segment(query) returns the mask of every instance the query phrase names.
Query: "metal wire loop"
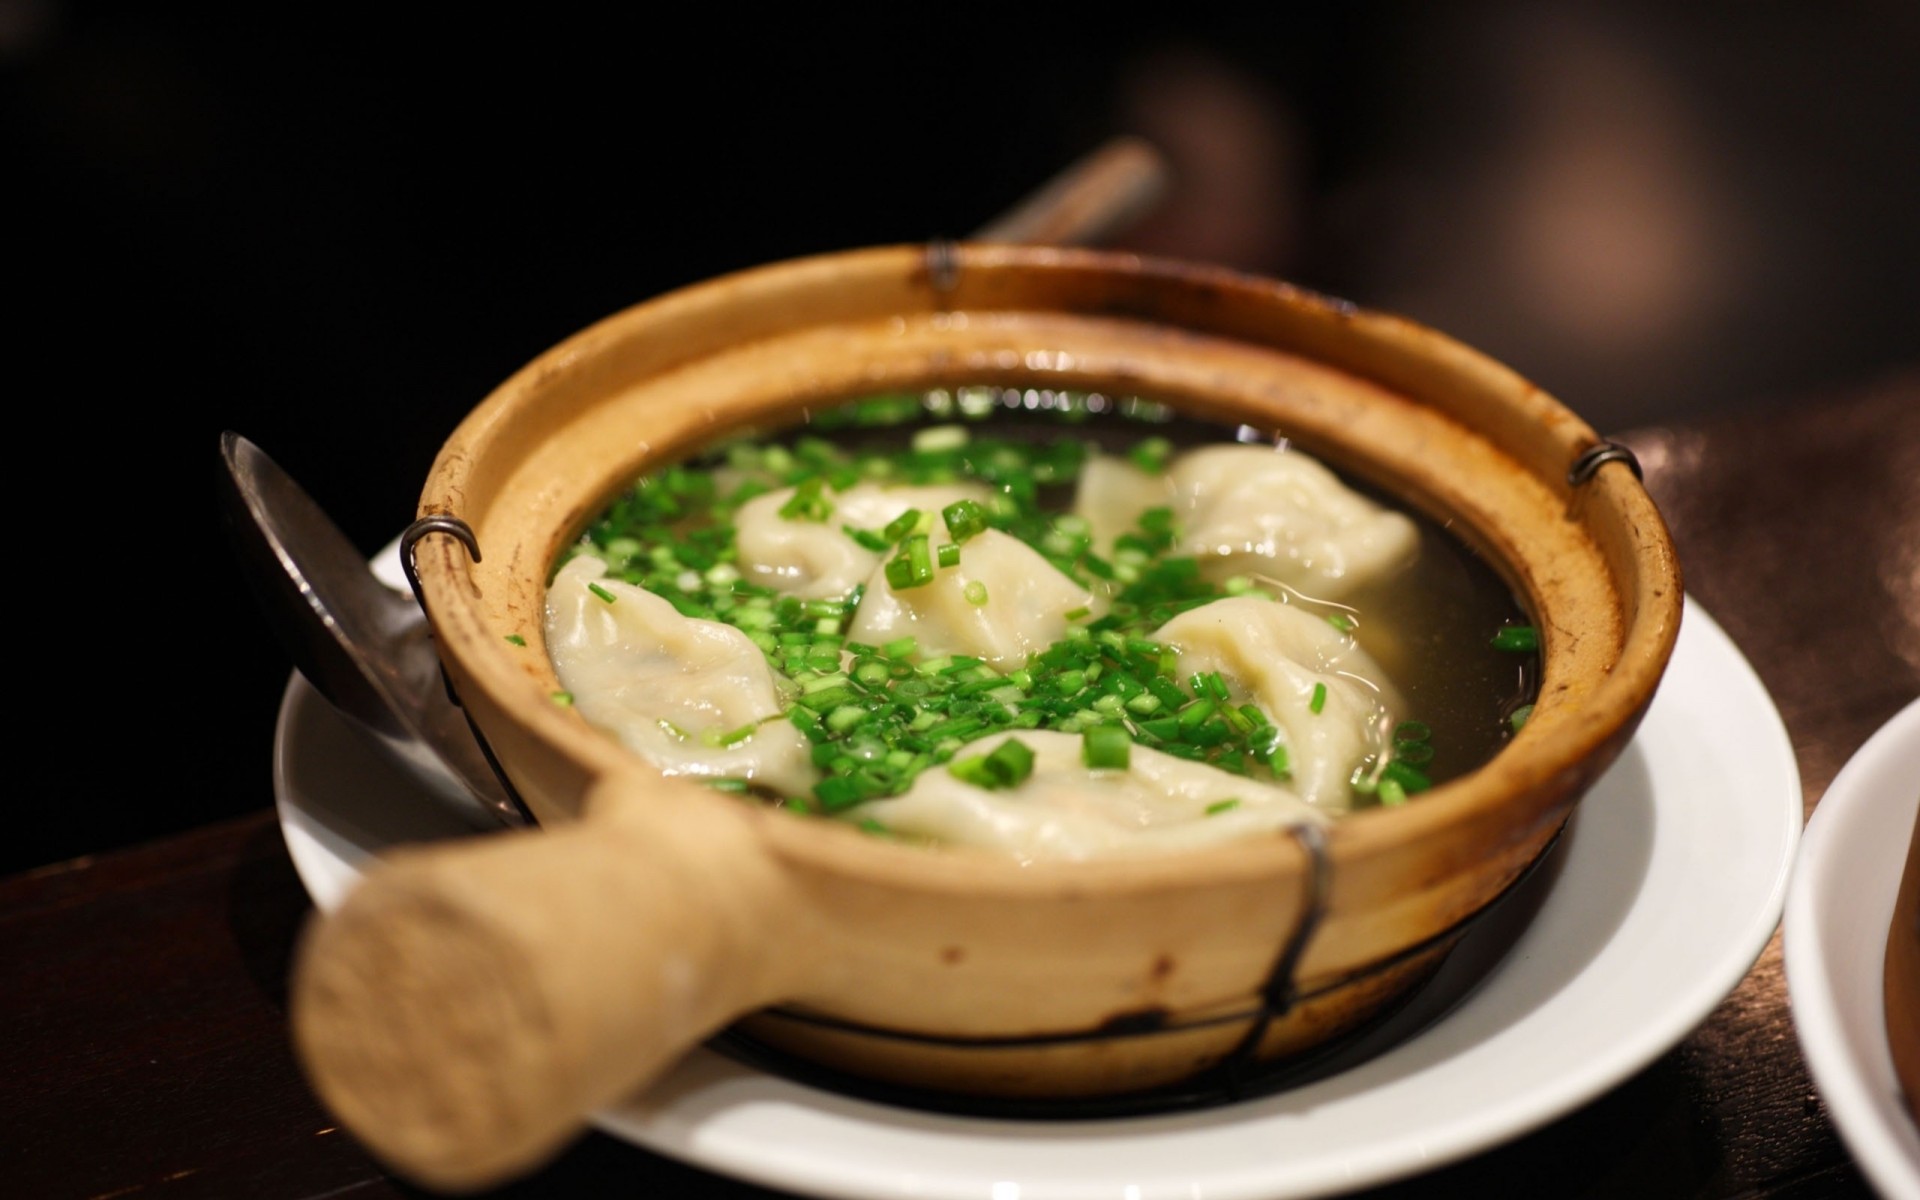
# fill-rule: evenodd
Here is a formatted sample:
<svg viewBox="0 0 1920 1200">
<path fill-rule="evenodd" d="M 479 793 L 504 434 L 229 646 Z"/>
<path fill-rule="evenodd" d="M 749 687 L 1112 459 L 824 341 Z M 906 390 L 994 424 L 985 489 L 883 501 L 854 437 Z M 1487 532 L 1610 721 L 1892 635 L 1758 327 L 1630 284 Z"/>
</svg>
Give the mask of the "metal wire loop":
<svg viewBox="0 0 1920 1200">
<path fill-rule="evenodd" d="M 1616 461 L 1625 463 L 1637 479 L 1644 479 L 1642 468 L 1633 452 L 1622 444 L 1610 441 L 1600 441 L 1580 454 L 1569 468 L 1567 479 L 1570 486 L 1577 488 L 1591 479 L 1604 464 Z"/>
<path fill-rule="evenodd" d="M 952 292 L 958 285 L 959 267 L 957 245 L 950 240 L 938 239 L 927 244 L 925 255 L 926 268 L 930 284 L 934 290 L 942 295 Z"/>
<path fill-rule="evenodd" d="M 402 567 L 416 600 L 424 610 L 425 604 L 414 559 L 414 549 L 420 540 L 432 533 L 445 533 L 455 537 L 466 547 L 472 560 L 477 563 L 483 558 L 476 538 L 470 527 L 461 519 L 446 515 L 435 515 L 421 518 L 410 524 L 401 536 L 399 546 Z"/>
<path fill-rule="evenodd" d="M 416 601 L 424 613 L 426 606 L 415 563 L 414 549 L 422 539 L 433 533 L 443 533 L 454 537 L 465 546 L 473 562 L 478 563 L 483 559 L 476 535 L 462 519 L 448 515 L 433 515 L 418 519 L 408 526 L 401 536 L 399 546 L 402 567 Z M 531 819 L 531 815 L 512 787 L 504 771 L 495 759 L 490 745 L 475 727 L 474 733 L 488 762 L 524 815 Z M 442 661 L 440 668 L 442 683 L 448 698 L 455 706 L 465 710 Z"/>
</svg>

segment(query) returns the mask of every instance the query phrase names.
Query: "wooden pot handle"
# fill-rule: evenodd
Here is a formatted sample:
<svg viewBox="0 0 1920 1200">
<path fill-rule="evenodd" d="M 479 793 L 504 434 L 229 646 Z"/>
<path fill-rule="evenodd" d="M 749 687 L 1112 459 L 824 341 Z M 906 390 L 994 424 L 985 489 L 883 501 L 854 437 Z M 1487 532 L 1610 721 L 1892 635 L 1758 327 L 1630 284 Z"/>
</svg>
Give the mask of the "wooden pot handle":
<svg viewBox="0 0 1920 1200">
<path fill-rule="evenodd" d="M 566 826 L 398 850 L 373 867 L 333 913 L 309 923 L 296 949 L 290 997 L 295 1049 L 317 1094 L 351 1133 L 394 1170 L 439 1190 L 463 1191 L 489 1186 L 536 1168 L 585 1129 L 587 1115 L 644 1087 L 709 1035 L 753 1009 L 795 996 L 815 961 L 805 908 L 756 833 L 748 810 L 726 803 L 656 804 L 612 796 L 592 798 L 583 821 Z"/>
</svg>

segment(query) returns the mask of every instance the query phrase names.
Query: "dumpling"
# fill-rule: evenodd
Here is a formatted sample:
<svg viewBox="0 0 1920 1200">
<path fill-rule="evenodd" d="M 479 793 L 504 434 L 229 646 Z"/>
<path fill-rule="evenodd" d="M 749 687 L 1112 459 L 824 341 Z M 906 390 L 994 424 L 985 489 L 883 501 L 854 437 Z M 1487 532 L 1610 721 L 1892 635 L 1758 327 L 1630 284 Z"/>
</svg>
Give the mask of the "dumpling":
<svg viewBox="0 0 1920 1200">
<path fill-rule="evenodd" d="M 1095 597 L 1020 539 L 989 528 L 966 540 L 956 566 L 936 569 L 930 582 L 897 591 L 886 580 L 884 563 L 873 571 L 847 633 L 849 640 L 878 646 L 911 634 L 922 655 L 964 654 L 981 658 L 1003 672 L 1022 666 L 1030 654 L 1042 651 L 1066 635 L 1071 623 L 1068 613 L 1096 611 Z"/>
<path fill-rule="evenodd" d="M 1248 444 L 1202 447 L 1179 456 L 1170 466 L 1176 524 L 1181 531 L 1180 552 L 1198 557 L 1203 574 L 1216 580 L 1241 574 L 1318 599 L 1335 599 L 1403 567 L 1417 553 L 1419 536 L 1412 519 L 1377 504 L 1346 486 L 1329 468 L 1302 452 Z"/>
<path fill-rule="evenodd" d="M 635 585 L 604 578 L 605 562 L 580 554 L 560 569 L 547 594 L 546 643 L 556 672 L 583 717 L 650 761 L 666 775 L 745 778 L 784 794 L 805 794 L 816 778 L 805 736 L 784 718 L 772 673 L 762 651 L 739 630 L 721 623 L 683 616 L 669 602 Z M 614 599 L 609 603 L 591 589 L 598 586 Z"/>
<path fill-rule="evenodd" d="M 905 837 L 1006 851 L 1022 861 L 1087 859 L 1180 850 L 1328 820 L 1287 789 L 1134 744 L 1126 769 L 1093 769 L 1083 765 L 1080 735 L 1046 730 L 1026 730 L 986 737 L 963 747 L 960 757 L 989 752 L 1013 736 L 1034 752 L 1033 772 L 1014 788 L 991 790 L 958 780 L 944 765 L 925 769 L 904 794 L 863 804 L 849 813 Z"/>
<path fill-rule="evenodd" d="M 1072 511 L 1086 522 L 1095 547 L 1103 554 L 1109 553 L 1117 537 L 1133 529 L 1143 513 L 1152 508 L 1173 505 L 1173 494 L 1168 476 L 1143 470 L 1126 459 L 1107 454 L 1093 454 L 1082 464 Z"/>
<path fill-rule="evenodd" d="M 1152 639 L 1177 649 L 1179 676 L 1219 671 L 1235 704 L 1252 700 L 1285 735 L 1293 791 L 1309 802 L 1330 811 L 1345 811 L 1351 804 L 1350 782 L 1355 770 L 1384 755 L 1404 704 L 1390 680 L 1352 636 L 1310 612 L 1260 595 L 1219 599 L 1178 615 L 1160 627 Z M 1315 706 L 1316 690 L 1326 689 Z"/>
<path fill-rule="evenodd" d="M 864 481 L 838 493 L 827 489 L 822 495 L 833 507 L 826 521 L 782 517 L 779 511 L 795 496 L 796 488 L 788 487 L 754 497 L 741 506 L 734 517 L 738 569 L 745 581 L 806 599 L 836 599 L 846 595 L 875 569 L 883 554 L 860 545 L 845 530 L 849 528 L 878 531 L 912 508 L 932 515 L 938 528 L 940 510 L 964 498 L 986 505 L 994 493 L 986 485 L 975 483 L 888 486 Z"/>
</svg>

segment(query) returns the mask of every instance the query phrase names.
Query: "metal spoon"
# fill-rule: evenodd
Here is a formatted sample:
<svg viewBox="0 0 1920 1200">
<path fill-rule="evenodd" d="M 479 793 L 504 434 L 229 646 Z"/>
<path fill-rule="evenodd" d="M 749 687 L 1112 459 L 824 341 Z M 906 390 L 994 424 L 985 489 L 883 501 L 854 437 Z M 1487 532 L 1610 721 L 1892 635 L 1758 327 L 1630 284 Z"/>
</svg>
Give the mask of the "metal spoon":
<svg viewBox="0 0 1920 1200">
<path fill-rule="evenodd" d="M 230 534 L 258 600 L 298 669 L 323 697 L 431 792 L 480 828 L 526 825 L 531 821 L 445 684 L 424 613 L 416 602 L 390 588 L 372 573 L 364 556 L 307 493 L 257 446 L 233 431 L 220 435 L 227 482 L 225 513 Z M 1116 138 L 1074 163 L 975 235 L 975 240 L 1069 244 L 1096 242 L 1143 215 L 1164 193 L 1168 169 L 1156 150 L 1137 138 Z"/>
<path fill-rule="evenodd" d="M 258 600 L 295 665 L 320 694 L 433 793 L 480 828 L 527 824 L 525 811 L 502 780 L 464 714 L 449 696 L 424 613 L 415 600 L 391 589 L 372 572 L 365 557 L 308 494 L 254 443 L 232 431 L 221 434 L 221 454 L 226 467 L 225 522 Z"/>
</svg>

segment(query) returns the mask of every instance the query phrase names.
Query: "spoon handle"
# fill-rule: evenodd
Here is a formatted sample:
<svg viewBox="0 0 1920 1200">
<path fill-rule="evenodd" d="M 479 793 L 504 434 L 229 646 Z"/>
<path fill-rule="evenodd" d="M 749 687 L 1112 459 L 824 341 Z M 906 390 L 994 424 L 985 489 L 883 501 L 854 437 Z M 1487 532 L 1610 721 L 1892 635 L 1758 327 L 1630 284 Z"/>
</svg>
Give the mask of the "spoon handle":
<svg viewBox="0 0 1920 1200">
<path fill-rule="evenodd" d="M 1137 137 L 1116 137 L 1084 157 L 1074 162 L 1009 210 L 980 228 L 973 236 L 974 241 L 1066 245 L 1090 245 L 1111 237 L 1145 215 L 1163 196 L 1169 183 L 1169 168 L 1163 155 L 1151 144 Z"/>
</svg>

